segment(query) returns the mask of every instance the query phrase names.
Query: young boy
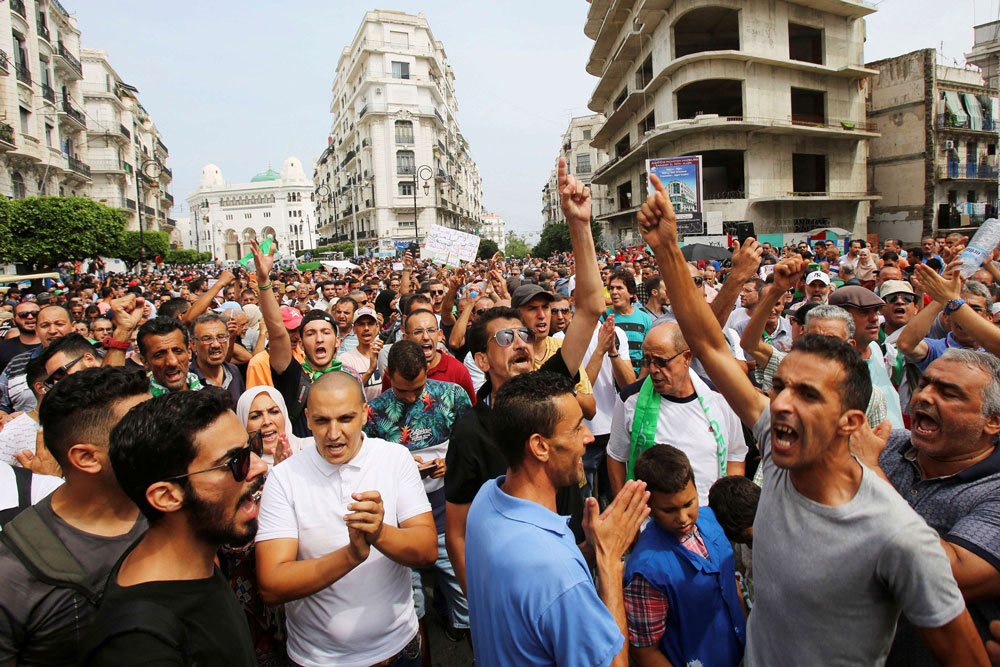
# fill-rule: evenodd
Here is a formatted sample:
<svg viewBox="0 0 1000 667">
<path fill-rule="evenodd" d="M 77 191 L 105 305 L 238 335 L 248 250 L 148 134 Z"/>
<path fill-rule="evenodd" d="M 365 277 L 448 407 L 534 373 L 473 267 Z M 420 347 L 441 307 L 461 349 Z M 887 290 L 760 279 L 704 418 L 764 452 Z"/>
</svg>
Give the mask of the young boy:
<svg viewBox="0 0 1000 667">
<path fill-rule="evenodd" d="M 709 505 L 723 529 L 733 548 L 737 582 L 747 613 L 751 610 L 753 602 L 753 582 L 752 559 L 753 525 L 760 496 L 760 488 L 749 479 L 742 476 L 727 476 L 717 480 L 709 490 Z"/>
<path fill-rule="evenodd" d="M 711 509 L 698 507 L 698 496 L 690 463 L 685 454 L 673 446 L 658 445 L 641 454 L 635 465 L 635 478 L 647 483 L 652 520 L 642 534 L 626 567 L 624 592 L 631 658 L 639 667 L 661 664 L 663 655 L 674 665 L 737 665 L 741 662 L 746 638 L 746 619 L 736 587 L 733 553 L 728 540 Z"/>
</svg>

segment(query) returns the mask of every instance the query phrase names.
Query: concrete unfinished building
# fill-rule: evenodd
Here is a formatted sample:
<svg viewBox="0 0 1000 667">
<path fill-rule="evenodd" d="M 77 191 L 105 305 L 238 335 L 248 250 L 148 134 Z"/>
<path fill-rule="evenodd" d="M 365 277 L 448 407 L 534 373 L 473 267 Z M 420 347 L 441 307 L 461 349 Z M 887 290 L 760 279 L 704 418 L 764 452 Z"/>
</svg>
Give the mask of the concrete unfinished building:
<svg viewBox="0 0 1000 667">
<path fill-rule="evenodd" d="M 592 183 L 607 186 L 613 200 L 599 220 L 614 229 L 634 227 L 634 215 L 646 192 L 645 159 L 701 154 L 703 162 L 704 202 L 709 233 L 717 233 L 742 221 L 753 221 L 759 233 L 803 233 L 818 227 L 842 227 L 855 236 L 865 231 L 870 202 L 877 198 L 867 192 L 865 168 L 868 140 L 876 136 L 865 124 L 865 85 L 872 72 L 863 66 L 864 20 L 876 8 L 858 0 L 592 0 L 584 32 L 595 41 L 586 70 L 599 78 L 588 108 L 608 118 L 591 142 L 596 149 L 608 151 L 609 160 L 595 171 Z"/>
<path fill-rule="evenodd" d="M 997 189 L 998 100 L 996 90 L 986 86 L 982 74 L 977 70 L 938 65 L 935 49 L 927 49 L 868 64 L 879 73 L 873 79 L 868 108 L 869 122 L 877 126 L 881 136 L 870 142 L 869 184 L 883 196 L 872 208 L 870 230 L 883 237 L 898 237 L 906 241 L 919 241 L 921 236 L 942 230 L 974 228 L 997 213 Z"/>
</svg>

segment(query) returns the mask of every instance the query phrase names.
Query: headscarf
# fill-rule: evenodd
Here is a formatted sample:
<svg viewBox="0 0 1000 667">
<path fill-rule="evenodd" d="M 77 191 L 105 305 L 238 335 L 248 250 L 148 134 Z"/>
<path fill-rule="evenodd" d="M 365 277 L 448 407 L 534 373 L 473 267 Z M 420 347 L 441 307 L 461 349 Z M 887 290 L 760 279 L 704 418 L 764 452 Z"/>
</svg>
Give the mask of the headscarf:
<svg viewBox="0 0 1000 667">
<path fill-rule="evenodd" d="M 388 323 L 392 312 L 391 303 L 396 296 L 396 292 L 390 289 L 384 289 L 375 300 L 374 307 L 375 311 L 383 316 L 383 322 Z"/>
<path fill-rule="evenodd" d="M 287 436 L 292 454 L 313 445 L 315 441 L 310 437 L 299 437 L 293 434 L 292 426 L 286 404 L 281 394 L 273 387 L 266 385 L 259 385 L 246 390 L 240 397 L 236 409 L 236 413 L 242 424 L 246 427 L 252 403 L 259 394 L 267 393 L 281 411 L 284 417 L 285 427 L 285 435 Z M 273 465 L 273 455 L 266 454 L 262 457 L 269 466 Z"/>
<path fill-rule="evenodd" d="M 262 318 L 262 314 L 258 305 L 253 304 L 248 304 L 243 307 L 243 312 L 248 316 L 248 327 L 253 328 L 257 328 Z"/>
</svg>

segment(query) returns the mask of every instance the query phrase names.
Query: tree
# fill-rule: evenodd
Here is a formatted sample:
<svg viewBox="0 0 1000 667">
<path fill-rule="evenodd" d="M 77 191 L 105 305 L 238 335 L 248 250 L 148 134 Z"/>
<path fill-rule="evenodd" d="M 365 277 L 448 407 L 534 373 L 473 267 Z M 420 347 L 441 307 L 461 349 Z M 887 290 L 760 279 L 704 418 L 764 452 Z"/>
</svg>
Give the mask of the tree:
<svg viewBox="0 0 1000 667">
<path fill-rule="evenodd" d="M 557 253 L 573 251 L 567 222 L 551 223 L 543 228 L 539 243 L 532 249 L 532 255 L 536 257 L 547 257 Z M 603 244 L 602 230 L 599 224 L 591 220 L 591 231 L 595 244 L 595 249 L 600 250 Z"/>
<path fill-rule="evenodd" d="M 169 264 L 195 264 L 199 262 L 199 255 L 197 251 L 192 249 L 169 249 L 164 257 L 164 261 Z M 202 253 L 206 255 L 209 253 Z"/>
<path fill-rule="evenodd" d="M 482 239 L 479 245 L 478 256 L 477 254 L 478 259 L 483 259 L 487 260 L 493 257 L 499 250 L 498 246 L 492 239 Z"/>
<path fill-rule="evenodd" d="M 45 196 L 22 199 L 6 203 L 0 213 L 6 221 L 7 230 L 0 237 L 8 240 L 0 242 L 0 252 L 5 260 L 27 264 L 31 271 L 42 265 L 52 266 L 63 261 L 107 255 L 109 250 L 120 247 L 124 238 L 125 222 L 122 212 L 86 198 Z"/>
<path fill-rule="evenodd" d="M 129 269 L 133 268 L 142 258 L 140 254 L 140 248 L 145 247 L 144 257 L 146 261 L 151 261 L 157 256 L 166 257 L 169 251 L 169 236 L 167 232 L 157 231 L 148 231 L 142 233 L 142 242 L 140 246 L 140 233 L 136 231 L 125 231 L 122 243 L 115 250 L 115 256 L 124 261 Z"/>
<path fill-rule="evenodd" d="M 529 255 L 531 250 L 523 238 L 519 235 L 512 231 L 507 232 L 506 255 L 515 258 L 523 258 Z"/>
</svg>

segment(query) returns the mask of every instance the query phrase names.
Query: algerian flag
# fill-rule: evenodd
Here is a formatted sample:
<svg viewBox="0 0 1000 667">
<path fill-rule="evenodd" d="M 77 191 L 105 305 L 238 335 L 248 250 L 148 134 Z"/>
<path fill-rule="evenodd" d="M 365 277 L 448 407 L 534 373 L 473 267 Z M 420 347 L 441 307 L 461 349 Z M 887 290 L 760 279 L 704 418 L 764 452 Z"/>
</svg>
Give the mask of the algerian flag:
<svg viewBox="0 0 1000 667">
<path fill-rule="evenodd" d="M 251 263 L 253 263 L 253 253 L 251 252 L 246 255 L 237 262 L 247 270 Z M 269 236 L 264 242 L 260 244 L 260 249 L 263 254 L 268 254 L 272 244 L 272 240 Z"/>
</svg>

